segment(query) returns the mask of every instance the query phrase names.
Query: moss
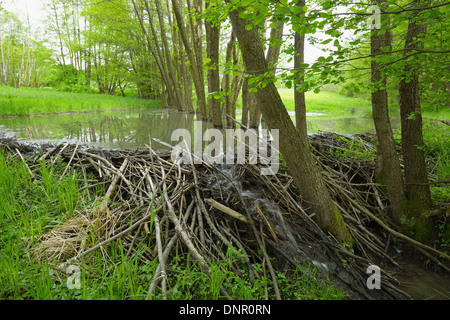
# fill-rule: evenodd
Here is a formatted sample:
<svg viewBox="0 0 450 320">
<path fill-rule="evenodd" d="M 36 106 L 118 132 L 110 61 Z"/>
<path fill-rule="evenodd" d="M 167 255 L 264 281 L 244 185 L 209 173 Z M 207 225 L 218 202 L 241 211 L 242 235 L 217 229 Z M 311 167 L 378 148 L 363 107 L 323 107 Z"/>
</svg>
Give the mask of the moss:
<svg viewBox="0 0 450 320">
<path fill-rule="evenodd" d="M 348 245 L 352 247 L 355 242 L 354 239 L 353 239 L 348 231 L 346 224 L 336 205 L 334 205 L 334 210 L 333 214 L 334 218 L 330 227 L 330 231 L 339 241 Z"/>
</svg>

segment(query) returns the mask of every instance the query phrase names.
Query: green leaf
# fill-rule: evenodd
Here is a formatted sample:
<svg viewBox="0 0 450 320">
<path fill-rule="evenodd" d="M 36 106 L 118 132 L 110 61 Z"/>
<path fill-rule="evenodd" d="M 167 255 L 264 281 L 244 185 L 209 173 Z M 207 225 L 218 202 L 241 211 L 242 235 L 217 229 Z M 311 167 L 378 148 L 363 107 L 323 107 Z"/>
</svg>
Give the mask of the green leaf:
<svg viewBox="0 0 450 320">
<path fill-rule="evenodd" d="M 253 24 L 248 24 L 245 26 L 245 30 L 249 31 L 253 29 Z"/>
<path fill-rule="evenodd" d="M 303 12 L 303 7 L 293 6 L 291 8 L 290 6 L 290 11 L 295 15 L 299 14 L 299 13 Z"/>
</svg>

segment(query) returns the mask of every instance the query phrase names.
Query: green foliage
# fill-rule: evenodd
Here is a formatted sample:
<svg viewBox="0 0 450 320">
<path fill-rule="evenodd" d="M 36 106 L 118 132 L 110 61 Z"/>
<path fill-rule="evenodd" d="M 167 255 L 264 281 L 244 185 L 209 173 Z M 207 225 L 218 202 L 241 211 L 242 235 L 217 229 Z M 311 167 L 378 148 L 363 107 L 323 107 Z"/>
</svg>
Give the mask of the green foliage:
<svg viewBox="0 0 450 320">
<path fill-rule="evenodd" d="M 431 163 L 430 167 L 435 177 L 436 181 L 450 181 L 450 139 L 448 139 L 450 131 L 447 125 L 434 121 L 435 122 L 425 122 L 423 131 L 424 145 L 423 149 L 426 157 L 428 158 Z M 448 201 L 450 198 L 450 190 L 447 183 L 442 184 L 435 184 L 431 185 L 430 189 L 433 201 L 436 203 Z"/>
<path fill-rule="evenodd" d="M 376 152 L 375 147 L 369 149 L 363 140 L 357 137 L 349 138 L 339 135 L 334 135 L 334 139 L 337 141 L 340 146 L 335 149 L 331 151 L 335 158 L 341 160 L 370 161 L 375 159 Z"/>
<path fill-rule="evenodd" d="M 86 86 L 86 80 L 84 71 L 78 70 L 72 65 L 68 65 L 64 66 L 59 65 L 54 68 L 54 72 L 52 78 L 49 80 L 48 85 L 53 88 L 57 90 L 69 92 L 78 92 L 93 93 L 93 90 Z"/>
</svg>

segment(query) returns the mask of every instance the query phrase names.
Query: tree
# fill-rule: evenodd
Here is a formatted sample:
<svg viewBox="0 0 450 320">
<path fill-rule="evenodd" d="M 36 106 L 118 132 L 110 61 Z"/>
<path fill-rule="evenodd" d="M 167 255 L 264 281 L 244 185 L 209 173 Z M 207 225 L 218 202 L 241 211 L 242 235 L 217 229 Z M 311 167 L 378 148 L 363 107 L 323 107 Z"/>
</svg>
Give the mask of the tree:
<svg viewBox="0 0 450 320">
<path fill-rule="evenodd" d="M 221 108 L 219 99 L 220 85 L 219 60 L 220 30 L 220 21 L 217 21 L 212 14 L 209 14 L 205 21 L 206 38 L 207 48 L 207 58 L 209 62 L 208 69 L 208 108 L 211 112 L 213 124 L 216 127 L 221 128 L 223 125 Z M 212 13 L 215 8 L 210 8 L 215 5 L 208 0 L 206 2 L 206 10 Z"/>
<path fill-rule="evenodd" d="M 295 32 L 294 41 L 295 52 L 294 61 L 294 68 L 296 71 L 296 80 L 294 86 L 294 97 L 296 121 L 296 127 L 305 140 L 307 139 L 306 105 L 305 94 L 304 89 L 303 91 L 302 86 L 305 80 L 304 72 L 305 72 L 303 65 L 304 65 L 305 43 L 305 35 L 303 29 L 302 29 Z M 301 13 L 306 4 L 304 0 L 299 0 L 296 6 L 301 9 Z M 304 13 L 303 13 L 297 18 L 304 17 Z M 305 19 L 303 19 L 303 24 L 305 23 Z M 301 21 L 299 18 L 299 22 Z"/>
<path fill-rule="evenodd" d="M 415 231 L 418 238 L 422 240 L 429 237 L 429 221 L 420 217 L 420 214 L 430 209 L 432 204 L 428 180 L 428 176 L 423 149 L 422 120 L 419 90 L 419 66 L 407 63 L 404 68 L 404 74 L 399 86 L 400 104 L 400 110 L 402 129 L 402 149 L 405 172 L 406 193 L 408 198 L 408 214 L 401 223 L 404 228 L 409 231 Z M 413 14 L 409 22 L 406 36 L 405 45 L 404 56 L 406 56 L 414 50 L 420 50 L 423 46 L 424 37 L 426 36 L 427 28 L 423 21 L 419 18 L 420 14 Z M 423 1 L 416 1 L 417 5 Z"/>
<path fill-rule="evenodd" d="M 301 196 L 312 212 L 316 214 L 315 219 L 322 228 L 335 236 L 339 241 L 351 244 L 352 240 L 341 215 L 333 201 L 325 185 L 319 170 L 309 150 L 308 144 L 297 131 L 288 114 L 273 82 L 269 81 L 263 88 L 257 91 L 256 95 L 262 114 L 266 121 L 269 128 L 280 130 L 280 150 L 293 177 L 295 183 L 299 190 Z M 265 57 L 259 32 L 256 28 L 245 27 L 249 24 L 247 20 L 241 17 L 246 15 L 245 8 L 231 5 L 231 1 L 227 0 L 230 8 L 229 16 L 236 34 L 241 50 L 246 72 L 253 77 L 259 77 L 269 73 L 269 67 Z M 249 20 L 253 20 L 252 15 Z"/>
<path fill-rule="evenodd" d="M 380 56 L 385 48 L 391 48 L 391 34 L 389 30 L 389 25 L 386 21 L 380 30 L 374 29 L 371 33 L 371 55 L 373 56 L 371 64 L 371 80 L 374 86 L 372 94 L 372 109 L 375 128 L 376 129 L 378 154 L 381 161 L 382 173 L 382 177 L 377 177 L 377 179 L 386 182 L 390 202 L 395 220 L 399 222 L 405 211 L 405 197 L 402 173 L 398 156 L 396 149 L 388 111 L 387 77 L 383 75 L 381 63 L 379 63 L 376 57 Z"/>
<path fill-rule="evenodd" d="M 179 5 L 177 0 L 171 0 L 175 16 L 180 33 L 191 67 L 192 76 L 193 76 L 194 85 L 197 97 L 197 101 L 200 110 L 200 114 L 203 119 L 207 119 L 207 115 L 206 100 L 204 88 L 203 75 L 199 70 L 197 62 L 189 40 L 186 28 Z"/>
</svg>

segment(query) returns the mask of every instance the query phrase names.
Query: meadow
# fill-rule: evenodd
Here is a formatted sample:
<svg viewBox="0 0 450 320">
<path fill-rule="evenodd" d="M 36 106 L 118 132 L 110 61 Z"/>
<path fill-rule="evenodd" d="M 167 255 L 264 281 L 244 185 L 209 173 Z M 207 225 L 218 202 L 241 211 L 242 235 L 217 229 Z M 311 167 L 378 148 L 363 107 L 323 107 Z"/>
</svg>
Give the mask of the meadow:
<svg viewBox="0 0 450 320">
<path fill-rule="evenodd" d="M 349 117 L 372 117 L 372 112 L 371 101 L 360 97 L 350 97 L 343 95 L 336 91 L 321 91 L 320 93 L 308 92 L 306 94 L 306 106 L 307 112 L 318 113 L 323 113 L 330 116 L 338 116 L 344 114 Z M 433 103 L 423 102 L 422 105 L 422 114 L 424 118 L 447 120 L 450 120 L 450 108 L 438 108 Z M 293 90 L 291 89 L 282 88 L 278 90 L 287 110 L 291 111 L 295 111 L 295 104 Z M 389 106 L 389 112 L 391 117 L 399 117 L 400 113 L 398 103 L 391 102 Z"/>
<path fill-rule="evenodd" d="M 102 111 L 131 109 L 141 107 L 155 107 L 162 106 L 161 102 L 157 100 L 149 100 L 132 97 L 124 97 L 101 94 L 83 93 L 75 93 L 58 91 L 50 88 L 41 88 L 37 89 L 33 88 L 13 88 L 0 86 L 0 115 L 5 116 L 21 116 L 39 114 L 45 114 L 71 112 L 95 112 Z"/>
<path fill-rule="evenodd" d="M 163 107 L 162 101 L 158 100 L 139 99 L 132 94 L 126 97 L 89 93 L 77 93 L 58 91 L 51 88 L 16 88 L 0 86 L 0 116 L 21 116 L 41 114 L 49 114 L 71 112 L 91 112 L 132 109 L 142 107 Z M 333 118 L 345 115 L 345 117 L 372 117 L 371 101 L 360 97 L 350 97 L 343 95 L 336 91 L 321 91 L 320 93 L 306 92 L 306 98 L 307 112 L 316 113 L 321 113 Z M 450 108 L 438 108 L 431 103 L 422 103 L 423 118 L 450 120 Z M 292 89 L 279 88 L 278 91 L 288 111 L 295 111 L 294 94 Z M 390 106 L 390 113 L 392 117 L 399 117 L 399 106 L 393 102 Z M 237 105 L 238 110 L 242 107 L 240 98 Z"/>
</svg>

